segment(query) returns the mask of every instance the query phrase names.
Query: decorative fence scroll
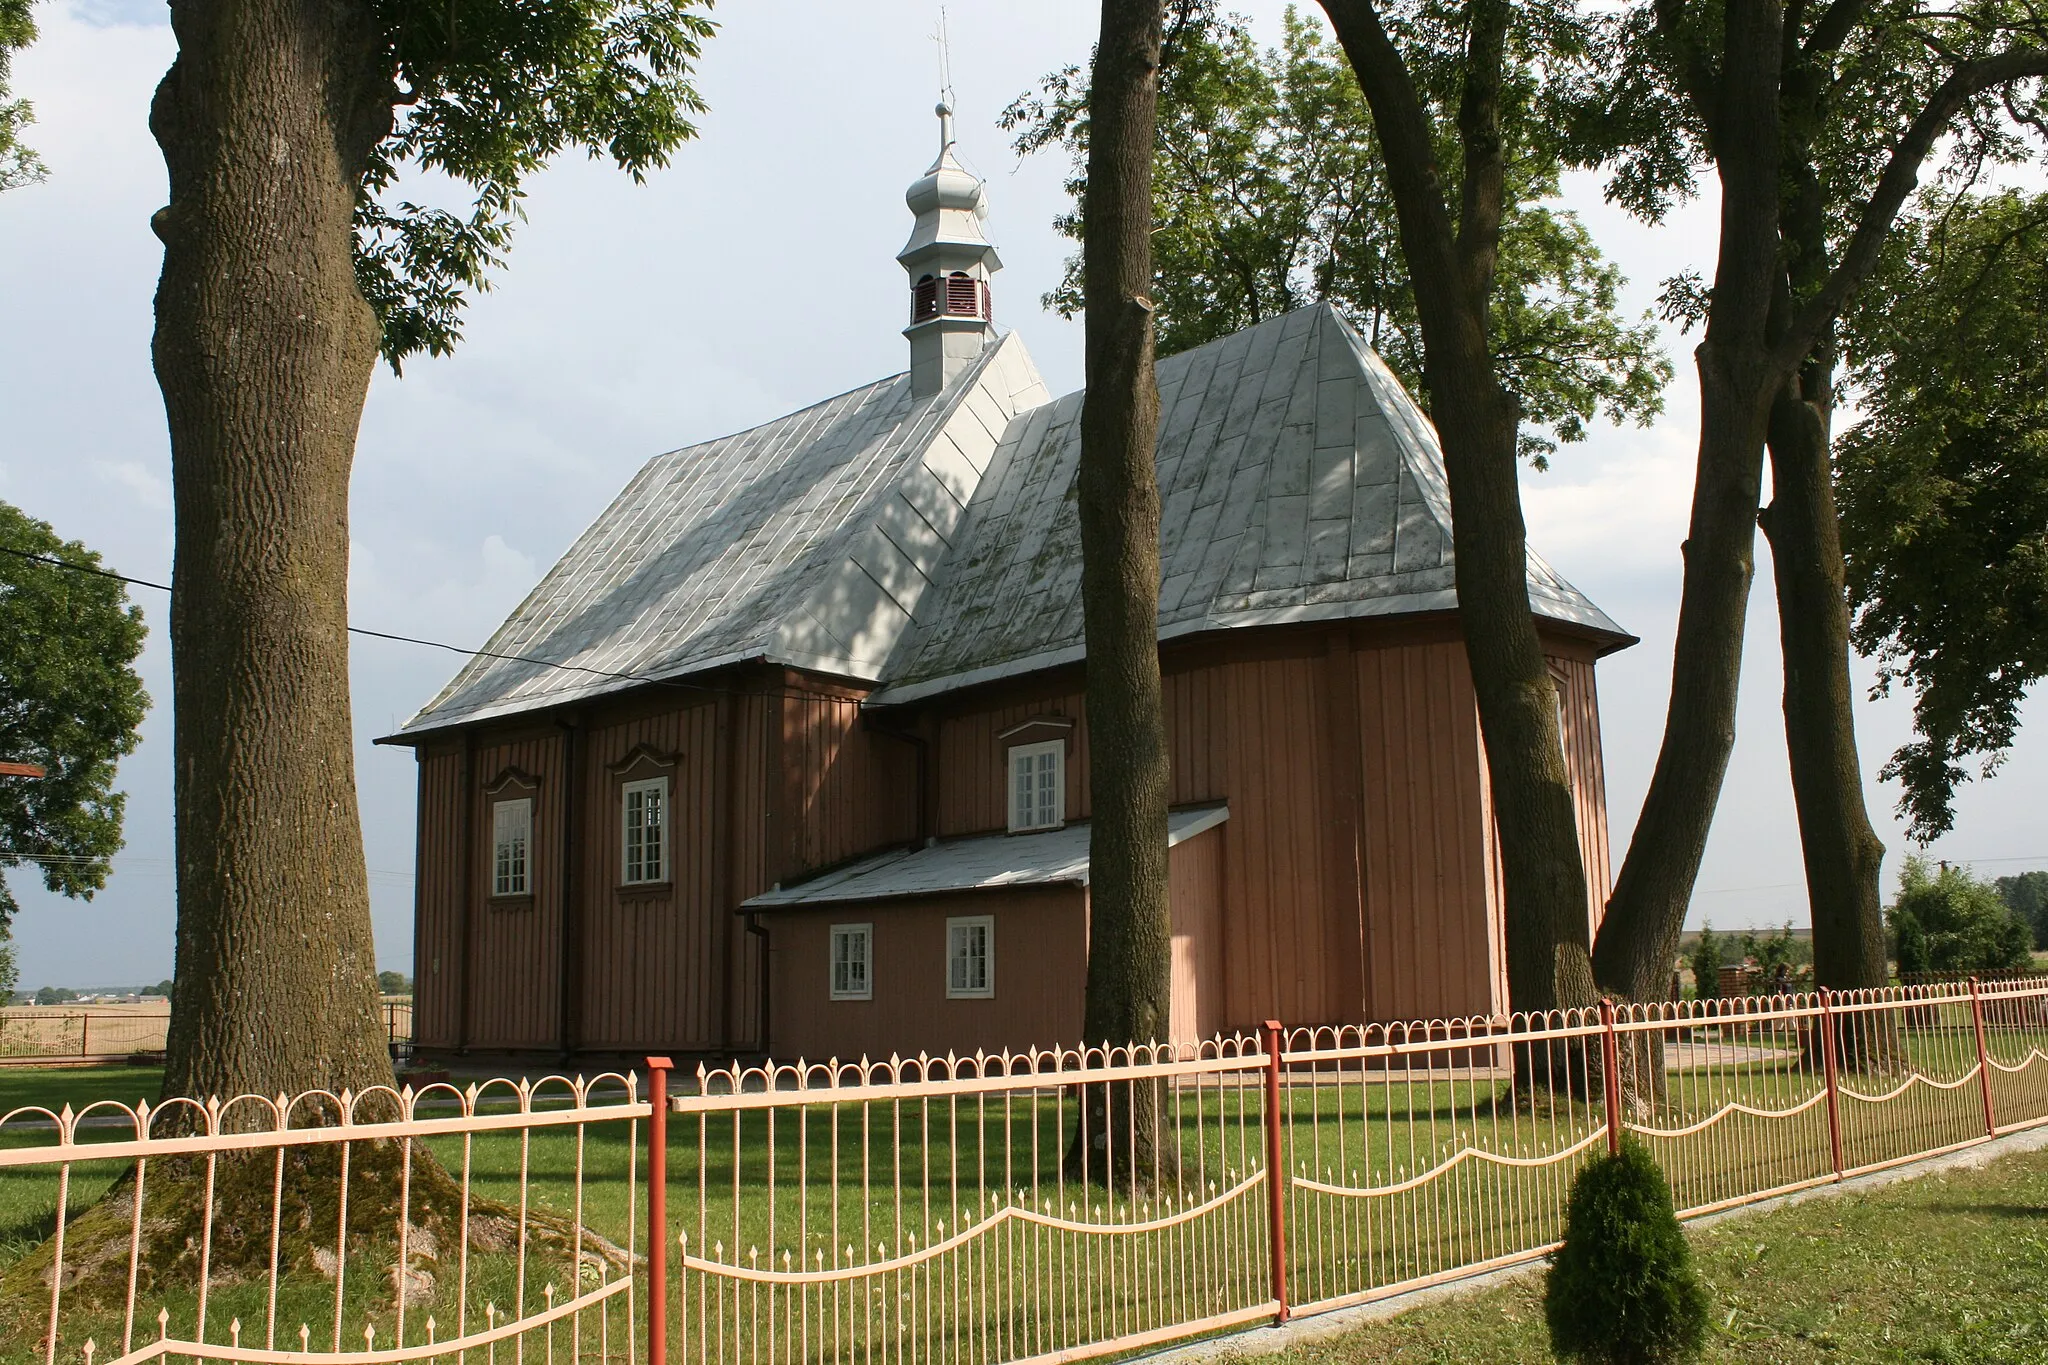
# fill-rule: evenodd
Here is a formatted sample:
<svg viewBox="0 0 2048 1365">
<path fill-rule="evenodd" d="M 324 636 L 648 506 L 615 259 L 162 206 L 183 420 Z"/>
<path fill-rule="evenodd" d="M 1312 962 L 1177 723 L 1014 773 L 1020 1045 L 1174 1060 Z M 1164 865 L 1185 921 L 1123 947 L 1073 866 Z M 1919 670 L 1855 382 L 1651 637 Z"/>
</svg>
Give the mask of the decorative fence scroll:
<svg viewBox="0 0 2048 1365">
<path fill-rule="evenodd" d="M 627 1076 L 204 1105 L 17 1112 L 0 1120 L 0 1207 L 46 1242 L 25 1256 L 0 1251 L 1 1361 L 243 1361 L 678 1362 L 724 1365 L 1008 1365 L 1114 1354 L 1287 1315 L 1321 1312 L 1544 1256 L 1559 1240 L 1565 1194 L 1578 1167 L 1631 1133 L 1652 1149 L 1688 1217 L 1927 1157 L 2048 1121 L 2048 982 L 2021 980 L 1339 1028 L 1282 1029 L 1205 1043 L 701 1069 L 671 1097 L 667 1059 L 650 1059 L 650 1094 Z"/>
<path fill-rule="evenodd" d="M 0 1361 L 135 1363 L 154 1360 L 268 1362 L 509 1361 L 638 1357 L 636 1272 L 644 1226 L 641 1130 L 652 1111 L 632 1075 L 481 1084 L 221 1101 L 18 1109 L 0 1118 L 0 1201 L 41 1244 L 0 1271 Z"/>
</svg>

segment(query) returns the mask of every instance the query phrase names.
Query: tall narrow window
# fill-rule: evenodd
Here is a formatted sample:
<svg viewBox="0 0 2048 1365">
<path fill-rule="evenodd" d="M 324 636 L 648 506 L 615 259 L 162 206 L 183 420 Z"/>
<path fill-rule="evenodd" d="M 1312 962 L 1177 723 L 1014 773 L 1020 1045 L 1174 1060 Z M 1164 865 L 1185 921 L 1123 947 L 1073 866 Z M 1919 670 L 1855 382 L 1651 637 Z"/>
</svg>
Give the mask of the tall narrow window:
<svg viewBox="0 0 2048 1365">
<path fill-rule="evenodd" d="M 843 924 L 831 926 L 830 998 L 834 1000 L 867 1000 L 872 998 L 871 954 L 872 950 L 872 924 Z"/>
<path fill-rule="evenodd" d="M 1011 832 L 1056 828 L 1063 824 L 1065 818 L 1064 739 L 1015 746 L 1009 749 L 1009 828 Z"/>
<path fill-rule="evenodd" d="M 623 784 L 622 790 L 623 864 L 621 881 L 627 885 L 664 882 L 669 878 L 667 825 L 669 781 L 665 776 Z"/>
<path fill-rule="evenodd" d="M 993 994 L 993 921 L 989 916 L 947 919 L 947 994 L 949 998 L 991 998 Z"/>
<path fill-rule="evenodd" d="M 492 806 L 493 850 L 492 895 L 500 897 L 530 895 L 529 858 L 533 803 L 531 797 L 495 801 Z"/>
</svg>

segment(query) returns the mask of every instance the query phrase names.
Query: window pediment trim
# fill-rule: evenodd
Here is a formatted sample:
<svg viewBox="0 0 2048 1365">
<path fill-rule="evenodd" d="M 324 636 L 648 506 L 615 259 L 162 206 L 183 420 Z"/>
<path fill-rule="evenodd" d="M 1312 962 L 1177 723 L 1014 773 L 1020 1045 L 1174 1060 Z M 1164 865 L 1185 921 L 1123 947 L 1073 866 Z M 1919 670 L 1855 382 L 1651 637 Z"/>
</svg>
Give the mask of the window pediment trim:
<svg viewBox="0 0 2048 1365">
<path fill-rule="evenodd" d="M 1075 720 L 1054 712 L 1029 718 L 998 732 L 997 736 L 1006 746 L 1061 737 L 1070 737 L 1075 728 Z"/>
<path fill-rule="evenodd" d="M 537 794 L 541 779 L 515 766 L 507 765 L 481 787 L 485 795 L 494 798 L 529 796 Z"/>
<path fill-rule="evenodd" d="M 622 779 L 673 775 L 682 763 L 682 754 L 660 750 L 645 742 L 635 744 L 622 758 L 606 766 L 606 771 L 614 777 Z"/>
</svg>

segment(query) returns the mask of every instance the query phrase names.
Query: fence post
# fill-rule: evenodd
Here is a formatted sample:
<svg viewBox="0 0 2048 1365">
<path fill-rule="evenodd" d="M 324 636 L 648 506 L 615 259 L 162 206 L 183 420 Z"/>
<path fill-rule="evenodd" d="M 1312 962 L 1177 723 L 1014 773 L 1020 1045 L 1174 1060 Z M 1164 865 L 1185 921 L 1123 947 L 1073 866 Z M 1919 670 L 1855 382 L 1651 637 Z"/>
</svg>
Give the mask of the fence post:
<svg viewBox="0 0 2048 1365">
<path fill-rule="evenodd" d="M 674 1061 L 664 1056 L 648 1056 L 650 1106 L 647 1202 L 648 1218 L 648 1266 L 647 1333 L 649 1365 L 666 1365 L 667 1290 L 666 1172 L 668 1076 Z"/>
<path fill-rule="evenodd" d="M 1609 1156 L 1620 1155 L 1622 1114 L 1619 1053 L 1615 1008 L 1611 999 L 1603 997 L 1600 1003 L 1600 1017 L 1602 1025 L 1603 1087 L 1605 1103 Z"/>
<path fill-rule="evenodd" d="M 81 1016 L 81 1037 L 80 1056 L 85 1057 L 91 1056 L 89 1044 L 90 1013 L 86 1013 Z"/>
<path fill-rule="evenodd" d="M 1276 1300 L 1275 1326 L 1283 1324 L 1290 1318 L 1287 1278 L 1287 1249 L 1280 1091 L 1283 1026 L 1278 1020 L 1267 1020 L 1264 1024 L 1266 1059 L 1265 1088 L 1265 1133 L 1269 1199 L 1269 1244 L 1272 1297 Z"/>
<path fill-rule="evenodd" d="M 1997 1130 L 1991 1085 L 1991 1069 L 1986 1041 L 1982 1001 L 1978 976 L 1972 975 L 1968 981 L 1976 1049 L 1978 1060 L 1983 1113 L 1987 1136 L 1996 1136 Z"/>
<path fill-rule="evenodd" d="M 1832 990 L 1824 986 L 1819 989 L 1821 1014 L 1822 1046 L 1828 1122 L 1832 1167 L 1838 1181 L 1844 1174 L 1844 1154 L 1839 1105 L 1837 1037 L 1832 1009 Z"/>
</svg>

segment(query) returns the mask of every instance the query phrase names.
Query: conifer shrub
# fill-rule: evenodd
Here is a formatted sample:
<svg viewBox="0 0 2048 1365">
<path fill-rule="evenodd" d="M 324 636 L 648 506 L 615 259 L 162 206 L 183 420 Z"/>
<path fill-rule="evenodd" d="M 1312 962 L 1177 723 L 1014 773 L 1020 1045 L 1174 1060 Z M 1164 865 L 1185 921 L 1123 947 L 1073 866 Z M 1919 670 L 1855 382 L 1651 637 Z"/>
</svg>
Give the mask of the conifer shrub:
<svg viewBox="0 0 2048 1365">
<path fill-rule="evenodd" d="M 1661 1169 L 1640 1142 L 1624 1136 L 1619 1156 L 1603 1156 L 1587 1165 L 1575 1179 L 1568 1197 L 1563 1244 L 1553 1257 L 1546 1284 L 1545 1310 L 1553 1352 L 1561 1359 L 1585 1365 L 1674 1365 L 1699 1359 L 1707 1339 L 1710 1309 L 1708 1295 L 1696 1272 Z"/>
</svg>

